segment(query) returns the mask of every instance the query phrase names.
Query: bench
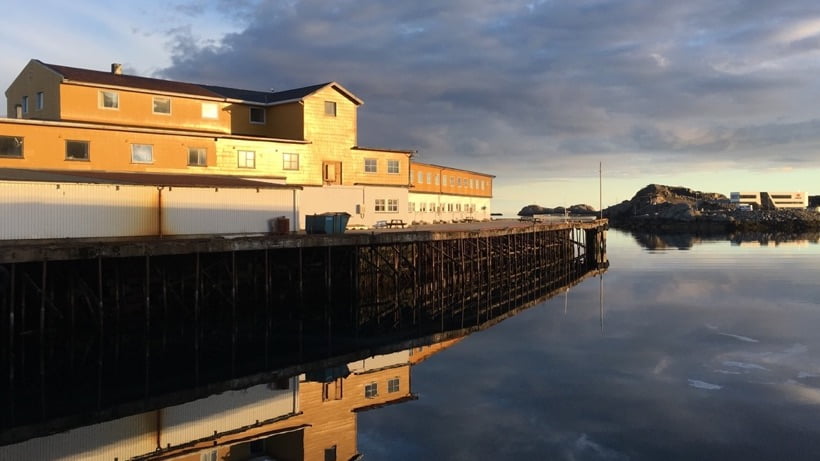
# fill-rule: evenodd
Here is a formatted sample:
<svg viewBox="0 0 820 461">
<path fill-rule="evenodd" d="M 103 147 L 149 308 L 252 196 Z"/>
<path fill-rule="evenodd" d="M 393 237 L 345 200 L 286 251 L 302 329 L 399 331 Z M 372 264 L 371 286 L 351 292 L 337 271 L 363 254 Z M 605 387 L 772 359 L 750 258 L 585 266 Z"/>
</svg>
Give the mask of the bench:
<svg viewBox="0 0 820 461">
<path fill-rule="evenodd" d="M 392 219 L 386 222 L 386 227 L 391 228 L 398 227 L 403 228 L 407 225 L 406 224 L 402 219 Z"/>
</svg>

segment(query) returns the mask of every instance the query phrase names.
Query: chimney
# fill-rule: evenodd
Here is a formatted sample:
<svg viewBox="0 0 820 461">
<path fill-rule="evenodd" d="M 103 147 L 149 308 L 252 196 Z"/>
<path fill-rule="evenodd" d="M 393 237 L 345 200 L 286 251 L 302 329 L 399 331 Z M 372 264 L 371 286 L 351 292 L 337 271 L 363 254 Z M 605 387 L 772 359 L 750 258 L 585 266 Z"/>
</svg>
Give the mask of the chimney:
<svg viewBox="0 0 820 461">
<path fill-rule="evenodd" d="M 111 73 L 115 75 L 122 75 L 122 64 L 118 63 L 112 63 L 111 66 Z"/>
</svg>

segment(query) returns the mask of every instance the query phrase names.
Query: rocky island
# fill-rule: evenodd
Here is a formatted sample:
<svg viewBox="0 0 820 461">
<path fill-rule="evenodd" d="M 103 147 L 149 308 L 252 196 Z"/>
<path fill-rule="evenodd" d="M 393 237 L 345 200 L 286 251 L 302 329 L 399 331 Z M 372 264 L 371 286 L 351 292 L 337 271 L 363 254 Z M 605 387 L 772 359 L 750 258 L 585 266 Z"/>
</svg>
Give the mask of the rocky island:
<svg viewBox="0 0 820 461">
<path fill-rule="evenodd" d="M 800 233 L 820 230 L 820 213 L 811 209 L 741 209 L 723 194 L 697 191 L 685 187 L 650 184 L 640 190 L 630 199 L 604 209 L 601 214 L 610 220 L 611 227 L 630 230 L 653 232 L 681 232 L 701 234 L 708 233 L 756 232 L 787 232 Z M 538 214 L 595 215 L 599 213 L 587 205 L 576 205 L 566 208 L 546 208 L 535 205 L 528 205 L 519 212 L 519 216 L 532 216 Z M 810 203 L 817 203 L 818 197 L 810 197 Z"/>
</svg>

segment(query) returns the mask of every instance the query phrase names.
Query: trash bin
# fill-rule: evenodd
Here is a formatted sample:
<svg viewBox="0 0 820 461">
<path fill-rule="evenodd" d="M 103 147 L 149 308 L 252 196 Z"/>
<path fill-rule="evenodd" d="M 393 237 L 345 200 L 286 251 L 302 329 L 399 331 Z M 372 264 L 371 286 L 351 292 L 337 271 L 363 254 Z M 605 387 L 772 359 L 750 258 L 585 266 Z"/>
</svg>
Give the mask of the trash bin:
<svg viewBox="0 0 820 461">
<path fill-rule="evenodd" d="M 305 230 L 309 234 L 335 234 L 344 233 L 348 221 L 351 215 L 345 212 L 326 212 L 326 213 L 310 215 L 306 216 Z"/>
</svg>

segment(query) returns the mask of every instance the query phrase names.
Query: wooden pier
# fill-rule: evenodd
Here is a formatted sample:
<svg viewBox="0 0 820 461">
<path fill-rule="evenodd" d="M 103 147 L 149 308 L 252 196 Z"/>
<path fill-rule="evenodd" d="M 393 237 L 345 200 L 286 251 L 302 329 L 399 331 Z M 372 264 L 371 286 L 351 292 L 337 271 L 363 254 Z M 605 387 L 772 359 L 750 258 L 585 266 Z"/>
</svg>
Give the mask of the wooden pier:
<svg viewBox="0 0 820 461">
<path fill-rule="evenodd" d="M 44 425 L 61 428 L 79 420 L 106 418 L 150 409 L 237 386 L 244 377 L 299 373 L 302 365 L 398 341 L 480 325 L 527 305 L 606 267 L 606 220 L 539 224 L 507 223 L 323 235 L 302 234 L 167 239 L 34 241 L 0 244 L 0 444 L 22 439 Z"/>
</svg>

